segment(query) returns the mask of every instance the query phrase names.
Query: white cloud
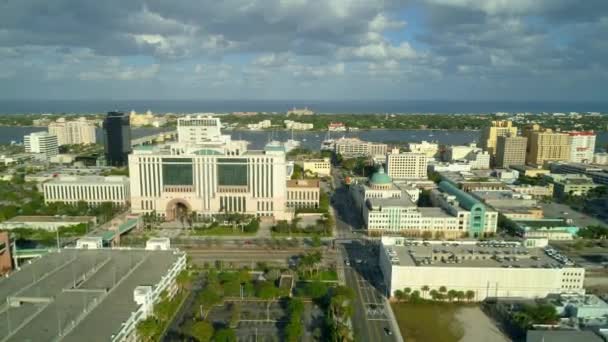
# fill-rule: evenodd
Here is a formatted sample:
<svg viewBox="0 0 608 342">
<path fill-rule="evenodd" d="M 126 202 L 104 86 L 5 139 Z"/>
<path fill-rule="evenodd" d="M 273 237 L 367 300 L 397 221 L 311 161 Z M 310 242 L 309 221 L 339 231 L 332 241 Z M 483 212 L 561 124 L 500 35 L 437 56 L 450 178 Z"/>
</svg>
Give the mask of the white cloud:
<svg viewBox="0 0 608 342">
<path fill-rule="evenodd" d="M 146 79 L 154 78 L 160 71 L 160 64 L 153 64 L 145 66 L 137 66 L 123 65 L 115 59 L 111 59 L 106 65 L 95 70 L 83 71 L 78 74 L 78 79 L 85 81 L 113 80 L 128 81 Z"/>
</svg>

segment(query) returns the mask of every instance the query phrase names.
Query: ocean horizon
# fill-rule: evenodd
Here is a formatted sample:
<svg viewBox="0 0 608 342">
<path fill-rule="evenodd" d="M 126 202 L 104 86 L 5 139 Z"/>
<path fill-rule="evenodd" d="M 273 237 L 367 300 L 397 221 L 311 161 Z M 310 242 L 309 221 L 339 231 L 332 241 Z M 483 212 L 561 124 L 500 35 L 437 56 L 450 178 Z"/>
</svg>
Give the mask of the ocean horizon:
<svg viewBox="0 0 608 342">
<path fill-rule="evenodd" d="M 339 100 L 334 101 L 326 100 L 0 100 L 0 114 L 39 114 L 43 113 L 64 114 L 85 114 L 102 113 L 114 110 L 143 112 L 150 110 L 155 113 L 185 113 L 208 112 L 220 113 L 244 111 L 261 112 L 284 112 L 294 107 L 301 108 L 306 107 L 320 114 L 341 114 L 394 113 L 405 114 L 426 113 L 449 114 L 486 114 L 500 112 L 529 112 L 533 113 L 552 112 L 595 112 L 608 113 L 608 102 L 560 101 L 465 101 L 443 100 Z"/>
</svg>

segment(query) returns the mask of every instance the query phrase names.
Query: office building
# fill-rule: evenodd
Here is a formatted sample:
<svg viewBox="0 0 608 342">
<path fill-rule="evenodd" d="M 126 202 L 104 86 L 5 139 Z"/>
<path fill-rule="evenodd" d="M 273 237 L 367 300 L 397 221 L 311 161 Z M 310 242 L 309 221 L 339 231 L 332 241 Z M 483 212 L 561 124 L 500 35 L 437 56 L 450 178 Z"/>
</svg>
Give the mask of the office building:
<svg viewBox="0 0 608 342">
<path fill-rule="evenodd" d="M 129 178 L 124 176 L 63 176 L 53 179 L 43 184 L 43 191 L 45 203 L 60 202 L 75 204 L 82 200 L 91 205 L 98 205 L 105 202 L 110 202 L 119 206 L 123 206 L 127 204 L 130 198 L 129 182 Z"/>
<path fill-rule="evenodd" d="M 64 118 L 60 118 L 49 124 L 48 129 L 49 133 L 57 136 L 58 146 L 76 144 L 92 144 L 96 143 L 95 122 L 82 117 L 74 121 L 68 121 Z"/>
<path fill-rule="evenodd" d="M 43 157 L 41 158 L 48 160 L 52 157 L 57 155 L 59 151 L 58 148 L 58 143 L 57 136 L 51 134 L 47 132 L 35 132 L 28 135 L 24 136 L 24 145 L 26 153 L 39 154 Z"/>
<path fill-rule="evenodd" d="M 188 116 L 178 119 L 177 123 L 178 143 L 193 145 L 201 144 L 216 143 L 220 144 L 230 140 L 230 135 L 221 135 L 221 123 L 219 118 L 203 115 L 199 115 L 195 116 Z"/>
<path fill-rule="evenodd" d="M 591 177 L 581 174 L 549 174 L 544 177 L 553 183 L 554 189 L 554 196 L 560 198 L 566 196 L 584 196 L 591 190 L 599 186 L 597 183 L 596 185 Z"/>
<path fill-rule="evenodd" d="M 554 188 L 553 184 L 541 185 L 537 185 L 537 186 L 525 184 L 519 185 L 509 185 L 508 188 L 518 193 L 530 195 L 534 198 L 552 197 L 553 195 Z"/>
<path fill-rule="evenodd" d="M 422 153 L 407 152 L 399 153 L 399 150 L 395 149 L 386 156 L 387 174 L 394 179 L 427 179 L 427 156 Z"/>
<path fill-rule="evenodd" d="M 455 145 L 447 146 L 443 155 L 442 160 L 452 162 L 460 160 L 464 160 L 470 153 L 483 150 L 474 143 L 467 145 Z"/>
<path fill-rule="evenodd" d="M 425 154 L 427 158 L 433 158 L 437 156 L 439 149 L 439 147 L 437 143 L 430 143 L 426 141 L 423 141 L 419 143 L 409 143 L 408 146 L 410 152 L 418 153 L 422 153 Z"/>
<path fill-rule="evenodd" d="M 595 153 L 594 155 L 593 162 L 594 164 L 603 165 L 607 165 L 608 163 L 608 153 L 602 152 L 600 153 Z"/>
<path fill-rule="evenodd" d="M 565 133 L 554 132 L 550 129 L 543 129 L 538 125 L 535 124 L 527 128 L 524 133 L 528 140 L 527 146 L 526 163 L 539 166 L 544 165 L 545 162 L 566 161 L 570 159 L 570 136 Z"/>
<path fill-rule="evenodd" d="M 170 222 L 189 213 L 209 217 L 217 214 L 233 212 L 263 217 L 273 217 L 279 220 L 291 220 L 293 210 L 287 210 L 286 165 L 284 146 L 269 144 L 262 150 L 246 150 L 247 142 L 227 140 L 219 143 L 215 138 L 219 137 L 219 120 L 186 120 L 184 127 L 193 127 L 200 132 L 192 134 L 190 130 L 186 130 L 187 138 L 177 138 L 187 143 L 178 143 L 137 148 L 129 157 L 131 203 L 132 213 L 154 213 Z M 207 136 L 214 136 L 213 140 L 205 143 Z"/>
<path fill-rule="evenodd" d="M 569 137 L 570 149 L 570 157 L 569 161 L 577 163 L 593 163 L 594 159 L 596 136 L 594 132 L 590 131 L 582 131 L 580 132 L 572 132 L 568 133 Z"/>
<path fill-rule="evenodd" d="M 525 165 L 526 158 L 527 138 L 518 136 L 501 136 L 497 138 L 496 148 L 495 163 L 496 167 L 503 168 L 509 167 L 512 165 Z"/>
<path fill-rule="evenodd" d="M 0 336 L 6 341 L 62 341 L 66 342 L 99 341 L 141 341 L 136 328 L 139 323 L 154 314 L 153 306 L 165 298 L 173 298 L 177 292 L 176 277 L 186 266 L 186 254 L 177 250 L 145 250 L 141 248 L 122 249 L 99 248 L 99 243 L 88 237 L 85 244 L 77 242 L 83 249 L 62 249 L 60 253 L 51 252 L 33 260 L 20 270 L 0 282 L 0 297 L 5 302 L 1 314 Z"/>
<path fill-rule="evenodd" d="M 423 298 L 431 298 L 431 291 L 439 291 L 440 286 L 449 290 L 466 292 L 472 291 L 474 301 L 482 301 L 488 298 L 510 297 L 517 298 L 532 298 L 545 297 L 550 294 L 563 293 L 582 294 L 585 269 L 574 265 L 570 260 L 551 249 L 529 248 L 522 247 L 519 242 L 494 242 L 460 241 L 446 245 L 441 241 L 414 241 L 396 237 L 382 237 L 379 262 L 389 294 L 393 296 L 395 290 L 409 288 L 413 291 L 419 291 Z"/>
<path fill-rule="evenodd" d="M 109 166 L 125 166 L 127 163 L 127 157 L 131 150 L 131 139 L 130 120 L 129 115 L 121 112 L 109 112 L 103 122 L 105 153 L 106 161 Z"/>
<path fill-rule="evenodd" d="M 488 152 L 484 151 L 478 151 L 469 153 L 465 160 L 467 160 L 470 165 L 472 170 L 486 170 L 490 168 L 490 156 Z"/>
<path fill-rule="evenodd" d="M 489 208 L 480 201 L 466 193 L 447 181 L 442 181 L 437 189 L 432 190 L 430 196 L 432 204 L 443 209 L 451 215 L 457 218 L 457 227 L 460 237 L 465 237 L 478 238 L 493 234 L 497 231 L 498 217 L 498 213 L 494 210 Z"/>
<path fill-rule="evenodd" d="M 580 228 L 570 223 L 563 219 L 539 218 L 535 219 L 510 219 L 516 228 L 517 234 L 524 239 L 547 239 L 548 241 L 565 240 L 572 240 L 577 237 L 577 234 Z"/>
<path fill-rule="evenodd" d="M 301 208 L 318 208 L 320 199 L 320 183 L 318 179 L 303 179 L 299 180 L 287 180 L 287 207 L 296 209 Z"/>
<path fill-rule="evenodd" d="M 482 130 L 481 135 L 480 144 L 483 149 L 489 152 L 491 156 L 495 156 L 496 150 L 496 146 L 498 137 L 503 136 L 517 136 L 517 127 L 513 126 L 511 121 L 492 121 L 491 126 L 486 127 Z"/>
<path fill-rule="evenodd" d="M 382 143 L 376 143 L 364 141 L 357 138 L 343 138 L 345 137 L 336 140 L 334 146 L 336 154 L 339 154 L 346 158 L 372 156 L 370 157 L 384 155 L 387 153 L 387 145 Z"/>
<path fill-rule="evenodd" d="M 331 163 L 329 158 L 325 158 L 321 159 L 310 159 L 301 161 L 301 164 L 304 171 L 320 177 L 329 176 L 331 175 Z"/>
</svg>

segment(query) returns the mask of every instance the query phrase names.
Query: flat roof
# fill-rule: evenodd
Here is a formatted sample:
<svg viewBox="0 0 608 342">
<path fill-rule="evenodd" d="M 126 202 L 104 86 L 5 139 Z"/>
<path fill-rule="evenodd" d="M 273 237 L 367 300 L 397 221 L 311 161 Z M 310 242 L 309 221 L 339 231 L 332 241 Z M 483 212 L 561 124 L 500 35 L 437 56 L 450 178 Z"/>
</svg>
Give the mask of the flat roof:
<svg viewBox="0 0 608 342">
<path fill-rule="evenodd" d="M 48 183 L 82 183 L 86 184 L 109 183 L 124 183 L 129 181 L 129 178 L 125 176 L 94 176 L 90 175 L 84 176 L 64 176 L 60 175 L 59 177 L 53 179 Z"/>
<path fill-rule="evenodd" d="M 27 297 L 31 299 L 31 303 L 24 303 L 17 307 L 8 307 L 4 300 L 0 307 L 0 335 L 8 341 L 44 341 L 57 340 L 78 342 L 88 339 L 103 341 L 110 341 L 112 335 L 119 332 L 123 323 L 139 308 L 134 301 L 133 292 L 138 285 L 156 285 L 181 256 L 171 251 L 148 251 L 141 249 L 124 250 L 110 249 L 84 250 L 64 249 L 60 253 L 54 252 L 27 264 L 7 278 L 0 279 L 0 298 Z M 10 319 L 12 323 L 10 331 L 7 323 Z"/>
<path fill-rule="evenodd" d="M 39 222 L 85 222 L 90 221 L 96 218 L 92 216 L 16 216 L 12 218 L 2 222 L 5 223 L 9 222 L 16 223 Z"/>
<path fill-rule="evenodd" d="M 295 180 L 288 180 L 287 183 L 287 187 L 290 188 L 319 188 L 320 184 L 320 183 L 319 179 L 297 179 Z"/>
<path fill-rule="evenodd" d="M 407 194 L 406 194 L 399 198 L 369 198 L 368 200 L 372 207 L 386 206 L 389 207 L 416 207 L 416 205 L 410 198 Z"/>
<path fill-rule="evenodd" d="M 454 217 L 441 208 L 435 207 L 419 207 L 418 209 L 422 215 L 422 217 Z"/>
<path fill-rule="evenodd" d="M 530 268 L 545 268 L 562 267 L 563 265 L 549 256 L 540 248 L 532 249 L 519 246 L 517 247 L 487 247 L 476 244 L 460 244 L 453 242 L 442 244 L 430 244 L 424 245 L 421 240 L 417 245 L 384 245 L 384 249 L 388 251 L 393 250 L 398 260 L 393 264 L 400 266 L 437 267 L 461 267 Z M 452 261 L 455 259 L 450 259 L 451 256 L 458 257 L 458 262 Z M 427 263 L 421 260 L 427 260 L 431 262 Z"/>
</svg>

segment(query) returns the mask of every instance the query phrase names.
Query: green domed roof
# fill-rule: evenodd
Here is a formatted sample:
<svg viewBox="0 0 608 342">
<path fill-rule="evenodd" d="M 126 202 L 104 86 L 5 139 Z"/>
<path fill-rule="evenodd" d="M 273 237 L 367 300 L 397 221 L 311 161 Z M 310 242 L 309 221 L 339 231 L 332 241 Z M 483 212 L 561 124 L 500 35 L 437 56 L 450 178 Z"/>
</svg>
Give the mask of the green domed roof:
<svg viewBox="0 0 608 342">
<path fill-rule="evenodd" d="M 370 181 L 371 184 L 380 185 L 389 184 L 393 183 L 391 177 L 386 174 L 383 167 L 380 167 L 377 172 L 374 173 L 371 178 Z"/>
</svg>

